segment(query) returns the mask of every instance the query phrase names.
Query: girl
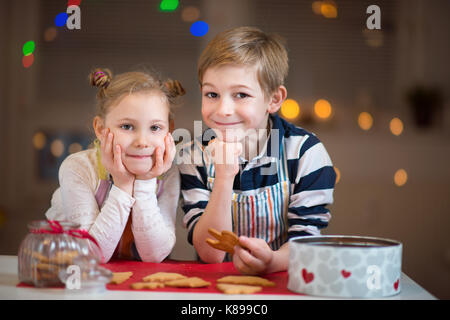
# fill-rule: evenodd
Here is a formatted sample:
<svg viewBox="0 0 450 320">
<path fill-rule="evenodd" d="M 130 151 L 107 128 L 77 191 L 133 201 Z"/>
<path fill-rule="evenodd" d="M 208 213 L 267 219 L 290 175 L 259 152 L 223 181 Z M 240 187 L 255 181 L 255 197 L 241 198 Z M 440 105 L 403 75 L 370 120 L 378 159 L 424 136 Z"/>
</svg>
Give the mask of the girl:
<svg viewBox="0 0 450 320">
<path fill-rule="evenodd" d="M 175 220 L 180 188 L 179 171 L 172 164 L 176 151 L 174 141 L 170 133 L 173 123 L 170 108 L 176 97 L 185 93 L 179 82 L 170 80 L 164 83 L 147 73 L 141 72 L 131 72 L 120 74 L 114 77 L 108 69 L 95 69 L 90 75 L 90 84 L 98 88 L 97 99 L 97 114 L 94 118 L 93 125 L 97 139 L 94 143 L 95 148 L 72 154 L 63 161 L 59 170 L 59 178 L 60 186 L 53 195 L 50 209 L 45 213 L 48 220 L 61 220 L 75 222 L 88 231 L 96 240 L 103 254 L 103 262 L 109 261 L 112 257 L 130 259 L 140 259 L 147 262 L 160 262 L 168 256 L 175 243 Z"/>
</svg>

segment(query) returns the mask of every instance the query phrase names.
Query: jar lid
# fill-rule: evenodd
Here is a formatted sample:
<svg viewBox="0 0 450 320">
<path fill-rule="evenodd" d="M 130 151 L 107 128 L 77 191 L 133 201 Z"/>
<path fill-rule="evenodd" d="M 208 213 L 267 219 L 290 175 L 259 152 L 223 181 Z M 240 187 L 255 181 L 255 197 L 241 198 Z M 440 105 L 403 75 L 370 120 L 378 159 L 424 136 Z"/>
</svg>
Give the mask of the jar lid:
<svg viewBox="0 0 450 320">
<path fill-rule="evenodd" d="M 48 221 L 49 220 L 34 220 L 36 221 L 32 221 L 27 225 L 30 232 L 38 230 L 44 230 L 53 231 L 52 227 Z M 66 221 L 58 221 L 61 227 L 65 230 L 79 229 L 81 225 L 72 222 Z"/>
</svg>

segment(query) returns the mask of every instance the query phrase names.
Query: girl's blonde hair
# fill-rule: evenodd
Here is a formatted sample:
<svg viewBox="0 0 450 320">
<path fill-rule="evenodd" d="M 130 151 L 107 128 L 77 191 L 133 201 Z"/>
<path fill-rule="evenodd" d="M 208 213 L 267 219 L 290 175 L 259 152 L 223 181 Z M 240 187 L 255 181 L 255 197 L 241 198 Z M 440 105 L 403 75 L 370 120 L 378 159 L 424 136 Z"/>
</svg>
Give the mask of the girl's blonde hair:
<svg viewBox="0 0 450 320">
<path fill-rule="evenodd" d="M 97 106 L 96 115 L 104 119 L 111 106 L 119 102 L 119 100 L 128 94 L 156 91 L 162 94 L 167 100 L 169 107 L 175 104 L 175 99 L 179 96 L 184 95 L 185 91 L 178 80 L 173 80 L 169 79 L 164 82 L 149 73 L 139 71 L 122 73 L 113 77 L 112 73 L 109 69 L 95 68 L 89 75 L 89 83 L 93 86 L 98 88 L 97 97 Z M 170 111 L 170 120 L 174 116 Z"/>
<path fill-rule="evenodd" d="M 255 27 L 239 27 L 221 32 L 209 43 L 200 56 L 198 64 L 198 76 L 201 87 L 204 74 L 208 68 L 214 67 L 226 64 L 235 64 L 248 66 L 252 66 L 256 65 L 258 69 L 257 74 L 258 80 L 261 87 L 266 95 L 270 96 L 279 86 L 283 85 L 288 73 L 288 55 L 282 38 L 274 34 L 267 34 Z"/>
</svg>

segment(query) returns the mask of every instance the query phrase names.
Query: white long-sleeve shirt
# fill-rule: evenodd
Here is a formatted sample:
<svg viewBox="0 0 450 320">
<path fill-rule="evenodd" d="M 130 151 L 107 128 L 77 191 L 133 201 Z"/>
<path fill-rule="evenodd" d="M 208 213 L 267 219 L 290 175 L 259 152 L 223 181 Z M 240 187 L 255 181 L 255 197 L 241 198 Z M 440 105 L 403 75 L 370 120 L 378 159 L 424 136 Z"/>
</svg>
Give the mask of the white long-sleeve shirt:
<svg viewBox="0 0 450 320">
<path fill-rule="evenodd" d="M 46 213 L 46 217 L 51 220 L 69 221 L 80 225 L 80 229 L 86 229 L 97 241 L 102 251 L 104 262 L 109 261 L 113 254 L 120 240 L 131 211 L 132 213 L 132 230 L 137 251 L 142 260 L 148 262 L 160 262 L 169 255 L 175 243 L 175 224 L 177 207 L 180 190 L 180 179 L 178 170 L 175 165 L 164 175 L 162 189 L 156 195 L 157 182 L 156 178 L 149 180 L 135 180 L 133 197 L 113 184 L 100 209 L 98 205 L 95 196 L 101 181 L 98 174 L 95 148 L 69 155 L 63 162 L 59 170 L 59 179 L 60 187 L 55 191 L 51 200 L 51 206 Z"/>
</svg>

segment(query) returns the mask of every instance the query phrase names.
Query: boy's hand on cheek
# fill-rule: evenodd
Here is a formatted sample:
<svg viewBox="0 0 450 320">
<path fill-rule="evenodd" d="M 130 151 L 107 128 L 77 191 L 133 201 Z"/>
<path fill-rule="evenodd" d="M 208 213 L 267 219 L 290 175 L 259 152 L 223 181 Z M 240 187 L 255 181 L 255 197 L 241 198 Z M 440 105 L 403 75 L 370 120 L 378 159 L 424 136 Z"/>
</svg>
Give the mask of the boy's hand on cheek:
<svg viewBox="0 0 450 320">
<path fill-rule="evenodd" d="M 253 238 L 249 238 L 242 235 L 239 239 L 240 246 L 235 246 L 235 252 L 233 256 L 233 261 L 234 265 L 239 272 L 250 275 L 261 274 L 265 273 L 272 261 L 273 257 L 273 251 L 263 239 Z"/>
<path fill-rule="evenodd" d="M 122 159 L 122 151 L 120 145 L 114 145 L 114 136 L 109 129 L 105 129 L 100 139 L 100 143 L 101 159 L 102 163 L 106 170 L 110 173 L 113 178 L 114 184 L 119 188 L 131 195 L 132 195 L 133 191 L 133 187 L 135 176 L 128 171 L 123 164 Z"/>
<path fill-rule="evenodd" d="M 140 176 L 136 176 L 136 179 L 141 180 L 147 180 L 152 179 L 159 176 L 168 171 L 171 167 L 176 153 L 176 149 L 174 141 L 172 136 L 169 132 L 164 139 L 164 151 L 162 147 L 157 147 L 155 150 L 155 157 L 154 155 L 155 160 L 154 164 L 150 171 L 144 175 Z"/>
<path fill-rule="evenodd" d="M 234 177 L 239 171 L 239 158 L 238 158 L 242 151 L 242 147 L 240 143 L 230 142 L 226 142 L 216 139 L 214 139 L 212 143 L 212 155 L 214 163 L 215 169 L 215 174 L 216 178 L 223 179 L 234 179 Z"/>
</svg>

